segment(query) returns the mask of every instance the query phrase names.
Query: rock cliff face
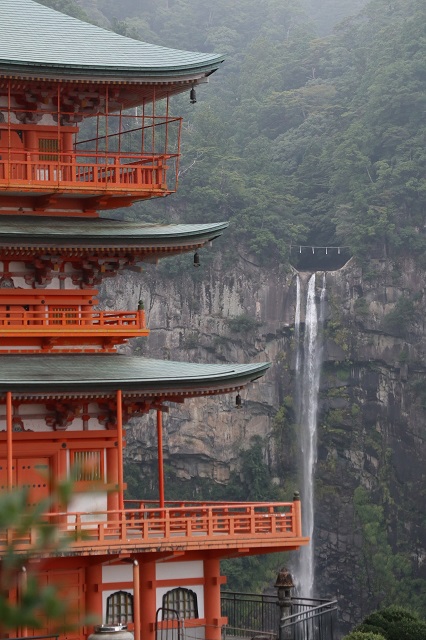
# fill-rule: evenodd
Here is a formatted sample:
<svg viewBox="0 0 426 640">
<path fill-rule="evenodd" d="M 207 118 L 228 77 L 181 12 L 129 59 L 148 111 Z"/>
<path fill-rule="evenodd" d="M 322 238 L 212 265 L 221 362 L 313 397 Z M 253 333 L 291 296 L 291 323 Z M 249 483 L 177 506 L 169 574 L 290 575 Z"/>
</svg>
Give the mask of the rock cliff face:
<svg viewBox="0 0 426 640">
<path fill-rule="evenodd" d="M 352 260 L 340 270 L 327 272 L 327 312 L 318 422 L 319 435 L 315 493 L 315 523 L 316 593 L 326 596 L 338 596 L 344 626 L 360 621 L 361 616 L 403 589 L 407 590 L 405 574 L 412 570 L 416 576 L 425 576 L 425 544 L 423 527 L 426 387 L 424 308 L 424 278 L 409 260 L 397 267 L 388 261 L 372 261 L 364 268 Z M 243 409 L 236 410 L 234 397 L 202 400 L 171 408 L 165 420 L 165 460 L 179 478 L 190 480 L 197 475 L 219 483 L 226 483 L 232 470 L 238 469 L 241 448 L 248 448 L 254 435 L 263 437 L 265 457 L 279 485 L 295 487 L 297 439 L 292 406 L 295 385 L 293 336 L 296 290 L 294 269 L 262 268 L 250 259 L 239 258 L 230 266 L 217 254 L 209 266 L 193 270 L 190 257 L 148 268 L 141 276 L 123 275 L 103 291 L 103 306 L 114 308 L 136 308 L 138 300 L 143 298 L 151 334 L 146 343 L 139 339 L 130 347 L 134 352 L 155 357 L 208 362 L 270 361 L 273 365 L 266 376 L 243 393 Z M 155 429 L 146 419 L 129 425 L 127 455 L 148 473 L 156 459 Z M 303 284 L 310 274 L 301 273 Z"/>
</svg>

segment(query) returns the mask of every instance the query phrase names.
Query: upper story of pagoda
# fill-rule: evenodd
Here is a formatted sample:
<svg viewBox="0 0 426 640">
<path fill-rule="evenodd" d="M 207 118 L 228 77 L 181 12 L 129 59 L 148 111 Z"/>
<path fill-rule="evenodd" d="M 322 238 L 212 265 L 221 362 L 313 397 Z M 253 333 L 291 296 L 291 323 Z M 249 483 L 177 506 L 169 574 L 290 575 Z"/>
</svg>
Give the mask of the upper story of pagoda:
<svg viewBox="0 0 426 640">
<path fill-rule="evenodd" d="M 198 84 L 206 82 L 223 60 L 221 56 L 175 50 L 136 41 L 69 17 L 29 0 L 0 0 L 2 20 L 2 37 L 0 59 L 0 214 L 96 216 L 98 211 L 127 206 L 138 200 L 168 195 L 177 189 L 181 118 L 169 115 L 170 96 L 186 91 L 190 94 Z"/>
</svg>

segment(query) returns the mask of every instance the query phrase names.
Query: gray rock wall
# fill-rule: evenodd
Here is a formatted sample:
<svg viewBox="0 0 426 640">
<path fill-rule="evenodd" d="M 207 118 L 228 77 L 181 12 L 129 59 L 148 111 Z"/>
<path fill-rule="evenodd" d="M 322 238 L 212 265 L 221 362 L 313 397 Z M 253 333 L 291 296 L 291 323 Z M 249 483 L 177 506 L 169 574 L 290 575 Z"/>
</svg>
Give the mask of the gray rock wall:
<svg viewBox="0 0 426 640">
<path fill-rule="evenodd" d="M 340 598 L 341 617 L 348 626 L 390 599 L 398 599 L 395 582 L 380 564 L 387 564 L 389 554 L 402 559 L 420 576 L 425 576 L 424 502 L 425 418 L 426 394 L 425 374 L 424 277 L 410 260 L 398 265 L 383 261 L 372 261 L 364 268 L 352 260 L 341 270 L 327 273 L 327 315 L 318 425 L 319 435 L 316 486 L 315 552 L 317 593 Z M 284 484 L 294 462 L 289 454 L 298 444 L 288 442 L 292 431 L 284 425 L 280 434 L 275 417 L 283 403 L 292 421 L 291 397 L 294 393 L 293 334 L 295 303 L 295 274 L 291 269 L 259 267 L 254 260 L 238 258 L 232 265 L 226 265 L 218 254 L 209 265 L 193 270 L 191 257 L 178 259 L 178 268 L 161 263 L 158 267 L 148 266 L 142 275 L 124 274 L 104 287 L 103 306 L 114 308 L 136 308 L 138 300 L 143 298 L 151 333 L 147 341 L 139 339 L 125 349 L 155 357 L 202 362 L 232 362 L 269 361 L 273 364 L 266 376 L 243 392 L 243 409 L 236 410 L 234 396 L 196 400 L 182 406 L 173 405 L 165 421 L 165 460 L 182 480 L 200 476 L 219 483 L 226 483 L 232 470 L 238 469 L 241 448 L 250 446 L 251 436 L 260 435 L 265 441 L 265 455 L 279 483 Z M 156 460 L 155 426 L 147 419 L 133 421 L 128 429 L 127 457 L 147 466 Z M 398 317 L 391 319 L 403 299 L 411 302 L 398 330 Z M 355 494 L 363 487 L 365 505 L 354 508 Z M 376 546 L 369 532 L 376 525 L 380 533 Z M 301 274 L 304 283 L 310 274 Z M 396 568 L 389 571 L 398 576 Z"/>
</svg>

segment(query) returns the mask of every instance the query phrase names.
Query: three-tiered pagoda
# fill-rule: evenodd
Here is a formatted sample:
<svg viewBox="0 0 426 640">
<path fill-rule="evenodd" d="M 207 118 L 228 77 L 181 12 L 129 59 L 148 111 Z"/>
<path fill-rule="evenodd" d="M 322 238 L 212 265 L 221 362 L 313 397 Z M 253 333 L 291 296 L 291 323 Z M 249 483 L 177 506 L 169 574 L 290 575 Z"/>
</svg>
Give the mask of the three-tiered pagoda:
<svg viewBox="0 0 426 640">
<path fill-rule="evenodd" d="M 192 398 L 235 392 L 264 374 L 269 363 L 208 365 L 154 360 L 115 353 L 116 347 L 131 338 L 148 335 L 143 308 L 102 312 L 98 307 L 98 288 L 103 279 L 144 262 L 199 249 L 220 235 L 228 224 L 162 225 L 118 221 L 98 214 L 148 198 L 169 196 L 177 188 L 181 120 L 169 114 L 169 98 L 181 92 L 193 93 L 222 64 L 221 56 L 175 50 L 135 41 L 64 15 L 29 0 L 0 0 L 0 471 L 2 491 L 27 486 L 29 505 L 53 494 L 56 481 L 78 474 L 73 497 L 68 504 L 56 504 L 45 518 L 74 537 L 69 548 L 53 557 L 35 558 L 32 562 L 41 584 L 53 584 L 70 599 L 74 628 L 62 636 L 81 640 L 94 630 L 85 620 L 90 612 L 98 624 L 126 623 L 137 639 L 152 640 L 170 611 L 199 637 L 220 640 L 223 622 L 220 605 L 221 558 L 296 549 L 307 541 L 301 534 L 300 503 L 170 503 L 165 500 L 162 449 L 162 415 L 170 403 L 190 402 Z M 124 426 L 129 418 L 155 412 L 157 421 L 159 494 L 157 502 L 125 501 L 123 469 Z M 16 636 L 51 634 L 54 624 L 45 619 L 42 629 L 16 629 Z M 33 541 L 31 530 L 19 540 L 18 551 L 27 552 Z M 5 549 L 12 532 L 1 531 L 0 552 Z"/>
</svg>

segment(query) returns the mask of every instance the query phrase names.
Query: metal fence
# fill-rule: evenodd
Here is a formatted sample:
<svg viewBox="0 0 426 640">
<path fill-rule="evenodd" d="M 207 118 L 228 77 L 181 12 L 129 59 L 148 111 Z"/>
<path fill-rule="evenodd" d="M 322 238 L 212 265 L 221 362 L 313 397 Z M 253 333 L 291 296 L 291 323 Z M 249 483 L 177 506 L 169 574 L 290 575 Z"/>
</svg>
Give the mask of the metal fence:
<svg viewBox="0 0 426 640">
<path fill-rule="evenodd" d="M 221 602 L 222 616 L 228 617 L 228 626 L 237 632 L 233 635 L 246 637 L 248 631 L 254 635 L 260 632 L 272 633 L 277 636 L 280 619 L 280 611 L 278 604 L 277 597 L 270 595 L 261 595 L 248 593 L 228 592 L 223 591 L 221 595 Z"/>
<path fill-rule="evenodd" d="M 337 601 L 330 601 L 323 599 L 311 599 L 295 597 L 291 598 L 287 616 L 282 618 L 277 596 L 273 595 L 261 595 L 248 593 L 228 592 L 223 591 L 221 596 L 222 610 L 222 615 L 228 617 L 228 623 L 223 630 L 223 638 L 258 638 L 262 636 L 264 640 L 322 640 L 334 640 L 336 628 Z"/>
<path fill-rule="evenodd" d="M 292 599 L 291 615 L 281 618 L 279 629 L 279 640 L 334 640 L 336 628 L 337 606 L 337 601 L 328 601 L 312 600 L 301 598 Z"/>
</svg>

